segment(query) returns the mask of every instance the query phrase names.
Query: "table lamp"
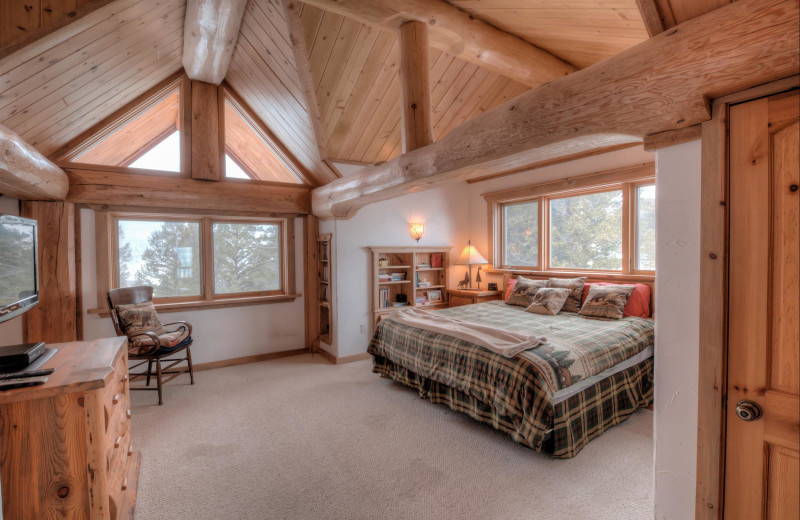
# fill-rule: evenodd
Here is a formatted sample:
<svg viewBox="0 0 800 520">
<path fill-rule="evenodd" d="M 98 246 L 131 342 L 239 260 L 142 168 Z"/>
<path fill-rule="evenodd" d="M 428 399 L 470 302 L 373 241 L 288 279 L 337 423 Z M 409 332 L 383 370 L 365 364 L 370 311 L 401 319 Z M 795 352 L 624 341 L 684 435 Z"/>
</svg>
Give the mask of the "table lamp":
<svg viewBox="0 0 800 520">
<path fill-rule="evenodd" d="M 479 286 L 478 289 L 472 289 L 472 282 L 471 265 L 484 265 L 490 263 L 471 245 L 471 241 L 468 241 L 468 245 L 463 250 L 454 265 L 466 265 L 469 267 L 469 271 L 465 275 L 466 279 L 459 284 L 459 289 L 463 289 L 467 288 L 462 286 L 467 284 L 463 283 L 467 281 L 469 285 L 468 290 L 481 290 Z"/>
</svg>

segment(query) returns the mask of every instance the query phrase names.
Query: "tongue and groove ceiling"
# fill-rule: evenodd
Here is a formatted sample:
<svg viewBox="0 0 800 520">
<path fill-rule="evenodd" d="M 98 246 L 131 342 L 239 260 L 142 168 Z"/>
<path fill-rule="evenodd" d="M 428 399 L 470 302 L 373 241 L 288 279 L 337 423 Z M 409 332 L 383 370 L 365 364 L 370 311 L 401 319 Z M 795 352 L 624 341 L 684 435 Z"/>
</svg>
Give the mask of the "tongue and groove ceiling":
<svg viewBox="0 0 800 520">
<path fill-rule="evenodd" d="M 186 0 L 19 0 L 0 0 L 0 122 L 48 156 L 181 68 Z M 308 64 L 296 61 L 283 0 L 248 0 L 226 81 L 304 167 L 313 173 L 328 169 L 322 159 L 370 163 L 389 160 L 401 153 L 398 62 L 399 54 L 397 32 L 373 27 L 305 4 L 301 13 Z M 648 35 L 635 0 L 449 0 L 451 4 L 505 31 L 510 32 L 582 69 L 647 39 Z M 430 49 L 433 131 L 437 140 L 457 125 L 527 90 L 522 84 L 432 48 Z M 652 6 L 664 28 L 724 5 L 729 0 L 637 0 Z M 300 67 L 308 65 L 315 100 L 309 98 Z M 319 120 L 315 131 L 314 110 L 309 110 L 310 101 L 318 105 Z"/>
</svg>

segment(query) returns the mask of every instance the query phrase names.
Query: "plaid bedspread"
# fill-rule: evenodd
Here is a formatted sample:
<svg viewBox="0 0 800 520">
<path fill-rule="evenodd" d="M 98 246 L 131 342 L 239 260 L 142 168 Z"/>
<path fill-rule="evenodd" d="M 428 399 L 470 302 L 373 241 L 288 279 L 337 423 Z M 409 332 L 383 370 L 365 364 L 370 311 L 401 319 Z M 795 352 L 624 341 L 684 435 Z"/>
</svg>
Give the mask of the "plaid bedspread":
<svg viewBox="0 0 800 520">
<path fill-rule="evenodd" d="M 545 449 L 562 458 L 572 457 L 590 440 L 612 426 L 624 420 L 640 406 L 648 406 L 652 401 L 652 361 L 648 360 L 604 380 L 556 405 L 553 401 L 554 391 L 602 371 L 638 353 L 653 341 L 653 322 L 639 318 L 610 321 L 587 320 L 570 313 L 551 317 L 525 313 L 523 308 L 493 302 L 446 309 L 439 312 L 482 323 L 547 337 L 547 344 L 509 359 L 476 345 L 446 335 L 413 328 L 385 319 L 378 326 L 368 349 L 374 360 L 372 370 L 417 389 L 422 397 L 441 402 L 510 434 L 517 441 L 538 451 Z"/>
</svg>

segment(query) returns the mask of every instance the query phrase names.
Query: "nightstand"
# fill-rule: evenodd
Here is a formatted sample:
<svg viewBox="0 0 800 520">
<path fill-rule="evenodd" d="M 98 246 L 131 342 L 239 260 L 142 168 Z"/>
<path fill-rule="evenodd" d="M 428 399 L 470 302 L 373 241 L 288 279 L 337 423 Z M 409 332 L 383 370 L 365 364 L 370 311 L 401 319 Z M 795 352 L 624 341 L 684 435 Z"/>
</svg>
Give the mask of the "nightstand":
<svg viewBox="0 0 800 520">
<path fill-rule="evenodd" d="M 454 307 L 479 303 L 495 300 L 502 300 L 503 295 L 503 291 L 475 290 L 454 290 L 447 290 L 450 307 Z"/>
</svg>

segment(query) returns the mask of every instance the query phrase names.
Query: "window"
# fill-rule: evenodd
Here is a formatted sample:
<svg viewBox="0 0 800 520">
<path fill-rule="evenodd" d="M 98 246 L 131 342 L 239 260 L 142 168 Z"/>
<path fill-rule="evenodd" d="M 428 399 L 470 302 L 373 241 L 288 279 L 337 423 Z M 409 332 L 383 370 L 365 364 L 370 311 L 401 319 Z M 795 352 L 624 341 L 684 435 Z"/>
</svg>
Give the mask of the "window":
<svg viewBox="0 0 800 520">
<path fill-rule="evenodd" d="M 152 216 L 145 214 L 106 214 L 98 212 L 98 226 L 108 225 L 112 247 L 110 282 L 115 287 L 153 285 L 155 302 L 186 302 L 219 301 L 249 298 L 290 296 L 293 291 L 292 273 L 287 273 L 292 246 L 286 238 L 292 235 L 293 223 L 291 219 L 265 219 L 194 216 Z M 98 247 L 98 268 L 100 271 L 102 251 Z"/>
<path fill-rule="evenodd" d="M 276 154 L 269 138 L 254 120 L 248 117 L 244 109 L 226 92 L 224 103 L 225 137 L 225 173 L 227 178 L 240 178 L 289 183 L 300 183 L 301 181 L 296 172 L 289 168 L 284 160 Z"/>
<path fill-rule="evenodd" d="M 655 186 L 653 182 L 654 169 L 651 164 L 619 171 L 603 173 L 540 185 L 488 194 L 484 196 L 489 204 L 494 265 L 497 269 L 538 271 L 601 272 L 610 274 L 652 276 L 655 270 Z"/>
<path fill-rule="evenodd" d="M 181 172 L 181 145 L 180 126 L 181 116 L 180 87 L 177 83 L 167 87 L 164 92 L 158 93 L 142 104 L 142 110 L 135 110 L 109 125 L 105 131 L 99 131 L 99 139 L 90 140 L 83 146 L 77 149 L 69 158 L 73 162 L 99 165 L 128 167 L 162 171 Z"/>
<path fill-rule="evenodd" d="M 623 245 L 622 232 L 623 195 L 621 190 L 552 199 L 549 204 L 550 212 L 549 221 L 550 225 L 549 236 L 550 266 L 554 268 L 585 270 L 621 270 Z"/>
</svg>

